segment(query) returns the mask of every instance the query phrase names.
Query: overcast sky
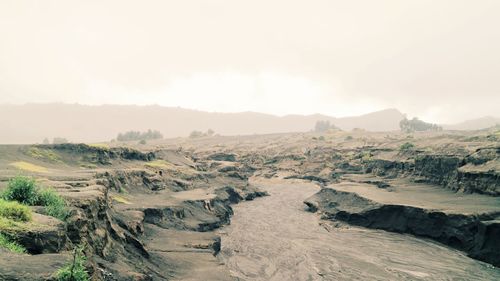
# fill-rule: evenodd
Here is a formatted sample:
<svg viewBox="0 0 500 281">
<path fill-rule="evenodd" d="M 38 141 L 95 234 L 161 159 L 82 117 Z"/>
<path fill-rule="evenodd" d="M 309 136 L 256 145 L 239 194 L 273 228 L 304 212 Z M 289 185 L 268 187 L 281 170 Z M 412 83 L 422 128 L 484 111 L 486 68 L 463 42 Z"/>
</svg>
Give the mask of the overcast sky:
<svg viewBox="0 0 500 281">
<path fill-rule="evenodd" d="M 500 0 L 467 1 L 455 0 L 333 1 L 254 0 L 110 1 L 48 1 L 1 0 L 0 5 L 0 103 L 59 102 L 90 104 L 155 104 L 221 112 L 254 111 L 283 115 L 293 113 L 303 114 L 320 113 L 336 116 L 353 115 L 386 108 L 397 108 L 406 113 L 436 122 L 454 122 L 487 115 L 500 116 Z"/>
</svg>

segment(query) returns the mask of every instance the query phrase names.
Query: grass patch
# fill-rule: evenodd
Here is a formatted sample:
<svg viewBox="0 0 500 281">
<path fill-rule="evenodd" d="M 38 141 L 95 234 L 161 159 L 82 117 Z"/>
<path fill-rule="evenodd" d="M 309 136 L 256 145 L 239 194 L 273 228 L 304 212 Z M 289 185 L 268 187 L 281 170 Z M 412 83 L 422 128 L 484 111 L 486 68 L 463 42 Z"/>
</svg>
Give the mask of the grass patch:
<svg viewBox="0 0 500 281">
<path fill-rule="evenodd" d="M 0 216 L 0 232 L 9 233 L 14 233 L 22 231 L 27 231 L 28 227 L 27 223 L 23 222 L 14 221 L 14 220 L 6 218 Z"/>
<path fill-rule="evenodd" d="M 38 159 L 56 163 L 61 163 L 62 161 L 59 155 L 52 151 L 47 149 L 41 149 L 36 147 L 32 147 L 28 150 L 27 154 L 31 157 Z"/>
<path fill-rule="evenodd" d="M 46 188 L 39 191 L 38 200 L 38 205 L 45 206 L 45 210 L 47 215 L 57 218 L 63 221 L 68 217 L 69 213 L 68 208 L 67 210 L 66 202 L 60 195 L 56 193 L 54 189 L 50 188 Z"/>
<path fill-rule="evenodd" d="M 0 199 L 0 217 L 1 217 L 12 220 L 22 222 L 27 222 L 31 220 L 32 219 L 32 215 L 31 210 L 28 206 L 21 204 L 15 201 L 6 201 L 2 199 Z"/>
<path fill-rule="evenodd" d="M 90 277 L 85 267 L 86 259 L 83 253 L 83 247 L 77 247 L 74 251 L 73 258 L 72 262 L 67 264 L 62 268 L 57 271 L 55 275 L 55 280 L 60 281 L 89 281 Z"/>
<path fill-rule="evenodd" d="M 124 197 L 122 196 L 117 195 L 113 195 L 112 198 L 115 201 L 119 203 L 127 204 L 128 205 L 132 204 L 131 202 Z"/>
<path fill-rule="evenodd" d="M 65 200 L 51 188 L 38 188 L 34 179 L 29 177 L 17 176 L 9 181 L 7 188 L 2 195 L 3 200 L 0 203 L 0 208 L 3 204 L 6 206 L 11 206 L 11 209 L 16 206 L 19 208 L 23 207 L 29 209 L 29 208 L 18 203 L 29 205 L 45 206 L 46 214 L 64 221 L 69 216 Z M 14 218 L 5 216 L 3 216 L 9 218 Z"/>
<path fill-rule="evenodd" d="M 414 149 L 415 147 L 415 145 L 413 143 L 407 142 L 403 144 L 402 144 L 399 149 L 401 151 L 409 151 Z"/>
<path fill-rule="evenodd" d="M 1 233 L 0 234 L 0 248 L 3 248 L 7 249 L 12 252 L 19 253 L 25 253 L 27 252 L 25 248 L 21 245 L 10 239 L 5 235 Z"/>
<path fill-rule="evenodd" d="M 16 161 L 18 162 L 13 162 L 8 165 L 10 165 L 15 167 L 21 170 L 30 171 L 28 172 L 44 173 L 48 173 L 48 169 L 42 166 L 39 166 L 28 162 L 22 161 Z"/>
</svg>

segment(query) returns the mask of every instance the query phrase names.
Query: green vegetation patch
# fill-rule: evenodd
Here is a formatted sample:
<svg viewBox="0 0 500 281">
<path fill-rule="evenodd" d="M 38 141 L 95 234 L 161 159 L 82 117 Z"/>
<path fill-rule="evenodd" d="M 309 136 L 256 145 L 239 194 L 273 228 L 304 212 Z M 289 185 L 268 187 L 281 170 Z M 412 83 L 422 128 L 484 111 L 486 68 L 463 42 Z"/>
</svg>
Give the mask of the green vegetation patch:
<svg viewBox="0 0 500 281">
<path fill-rule="evenodd" d="M 67 208 L 66 201 L 58 194 L 57 194 L 55 190 L 51 188 L 47 188 L 39 191 L 38 200 L 38 205 L 45 206 L 45 210 L 47 215 L 57 218 L 64 221 L 68 217 L 69 213 Z"/>
<path fill-rule="evenodd" d="M 405 143 L 400 146 L 400 151 L 409 151 L 414 149 L 415 147 L 416 146 L 412 143 L 408 142 Z"/>
<path fill-rule="evenodd" d="M 56 272 L 55 280 L 60 281 L 86 281 L 90 280 L 90 276 L 85 267 L 86 259 L 85 255 L 83 253 L 83 247 L 79 247 L 74 250 L 73 258 L 72 262 L 67 264 Z"/>
<path fill-rule="evenodd" d="M 25 231 L 29 229 L 28 225 L 29 224 L 25 222 L 21 222 L 10 219 L 0 216 L 0 232 L 9 233 L 14 233 L 22 231 Z"/>
<path fill-rule="evenodd" d="M 64 199 L 51 188 L 38 188 L 34 179 L 29 177 L 17 176 L 9 181 L 7 188 L 2 195 L 3 201 L 6 206 L 16 206 L 23 207 L 29 210 L 29 208 L 21 204 L 33 206 L 45 206 L 45 210 L 47 215 L 55 217 L 61 220 L 65 220 L 69 213 Z"/>
<path fill-rule="evenodd" d="M 35 180 L 34 178 L 22 176 L 17 176 L 8 181 L 7 189 L 3 192 L 2 197 L 4 200 L 13 201 L 17 201 L 20 203 L 28 205 L 36 205 L 38 198 L 38 192 Z"/>
<path fill-rule="evenodd" d="M 31 220 L 32 218 L 32 214 L 30 208 L 27 206 L 19 203 L 15 201 L 6 201 L 2 199 L 0 199 L 0 217 L 20 222 L 27 222 Z"/>
<path fill-rule="evenodd" d="M 16 161 L 18 162 L 13 162 L 8 165 L 10 165 L 15 167 L 18 169 L 27 171 L 31 172 L 40 173 L 47 173 L 49 172 L 47 168 L 42 166 L 36 165 L 28 162 L 22 161 Z"/>
<path fill-rule="evenodd" d="M 12 240 L 4 234 L 0 233 L 0 248 L 4 248 L 7 249 L 12 252 L 19 253 L 26 253 L 26 249 L 21 245 Z"/>
<path fill-rule="evenodd" d="M 115 195 L 114 196 L 113 194 L 112 199 L 115 201 L 119 203 L 125 204 L 129 205 L 132 204 L 128 199 L 123 196 Z"/>
<path fill-rule="evenodd" d="M 58 154 L 51 150 L 38 148 L 36 147 L 32 147 L 27 151 L 27 155 L 36 159 L 57 163 L 61 163 L 62 162 L 61 158 Z"/>
</svg>

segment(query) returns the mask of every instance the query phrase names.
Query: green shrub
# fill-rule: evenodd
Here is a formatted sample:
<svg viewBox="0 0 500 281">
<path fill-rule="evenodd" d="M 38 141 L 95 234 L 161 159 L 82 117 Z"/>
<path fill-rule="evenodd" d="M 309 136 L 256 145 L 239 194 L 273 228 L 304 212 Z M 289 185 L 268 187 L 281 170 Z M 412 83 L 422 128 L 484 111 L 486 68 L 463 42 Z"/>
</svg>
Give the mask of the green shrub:
<svg viewBox="0 0 500 281">
<path fill-rule="evenodd" d="M 66 207 L 66 201 L 51 188 L 38 189 L 36 185 L 35 180 L 29 177 L 17 176 L 9 181 L 8 186 L 4 193 L 2 195 L 3 199 L 10 201 L 16 201 L 23 204 L 34 206 L 34 205 L 45 206 L 45 208 L 47 215 L 55 217 L 62 220 L 66 219 L 68 215 L 68 211 Z M 4 201 L 4 204 L 16 204 L 15 202 L 8 202 Z M 21 207 L 22 205 L 18 204 L 11 206 L 17 206 Z M 28 211 L 29 207 L 24 206 Z"/>
<path fill-rule="evenodd" d="M 407 142 L 403 144 L 400 147 L 400 151 L 407 151 L 411 150 L 415 148 L 415 145 L 409 142 Z"/>
<path fill-rule="evenodd" d="M 66 203 L 64 199 L 60 195 L 56 193 L 54 189 L 49 188 L 43 189 L 39 191 L 38 198 L 38 205 L 45 206 L 45 210 L 48 215 L 59 219 L 64 221 L 68 216 L 69 213 L 66 207 Z"/>
<path fill-rule="evenodd" d="M 32 216 L 32 214 L 30 208 L 15 201 L 6 201 L 2 199 L 0 199 L 0 216 L 9 219 L 11 219 L 15 221 L 19 221 L 26 222 L 31 220 Z"/>
<path fill-rule="evenodd" d="M 38 194 L 35 181 L 33 178 L 22 176 L 17 176 L 9 180 L 7 188 L 2 194 L 2 198 L 9 201 L 17 201 L 24 204 L 30 205 L 34 205 L 38 200 L 37 196 Z"/>
<path fill-rule="evenodd" d="M 4 234 L 0 233 L 0 248 L 3 248 L 7 249 L 12 252 L 21 253 L 26 253 L 26 249 L 21 245 L 10 239 L 6 236 Z"/>
<path fill-rule="evenodd" d="M 90 280 L 89 274 L 86 270 L 85 266 L 86 258 L 83 254 L 83 247 L 79 247 L 74 250 L 73 258 L 72 262 L 69 263 L 62 268 L 57 271 L 56 276 L 56 281 L 86 281 Z"/>
</svg>

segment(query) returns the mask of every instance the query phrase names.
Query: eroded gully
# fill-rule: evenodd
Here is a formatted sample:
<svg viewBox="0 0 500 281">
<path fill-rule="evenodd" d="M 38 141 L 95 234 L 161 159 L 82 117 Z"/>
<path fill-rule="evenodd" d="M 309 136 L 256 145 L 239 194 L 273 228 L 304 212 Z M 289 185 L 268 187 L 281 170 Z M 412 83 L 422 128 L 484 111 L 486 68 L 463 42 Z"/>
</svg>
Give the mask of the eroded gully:
<svg viewBox="0 0 500 281">
<path fill-rule="evenodd" d="M 500 280 L 500 270 L 484 263 L 469 258 L 462 253 L 428 240 L 416 238 L 412 236 L 349 226 L 345 227 L 333 227 L 331 223 L 320 220 L 317 215 L 306 211 L 303 201 L 318 191 L 318 187 L 309 183 L 277 181 L 257 181 L 253 183 L 271 195 L 234 206 L 235 213 L 230 225 L 222 229 L 222 250 L 220 256 L 234 277 L 244 280 L 465 280 Z"/>
</svg>

